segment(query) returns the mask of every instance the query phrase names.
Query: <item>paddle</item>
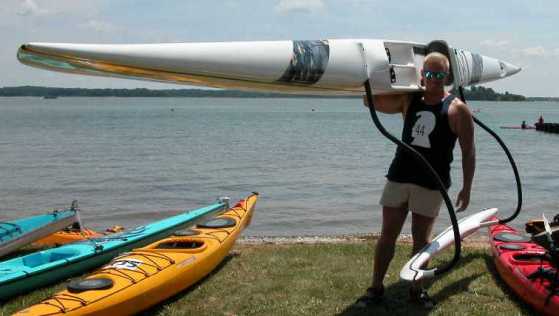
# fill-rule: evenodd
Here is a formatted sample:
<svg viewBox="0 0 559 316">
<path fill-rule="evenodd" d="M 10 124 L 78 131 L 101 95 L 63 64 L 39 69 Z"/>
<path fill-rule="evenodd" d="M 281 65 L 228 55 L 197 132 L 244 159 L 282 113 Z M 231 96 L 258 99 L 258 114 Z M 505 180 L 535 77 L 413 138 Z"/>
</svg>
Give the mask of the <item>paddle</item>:
<svg viewBox="0 0 559 316">
<path fill-rule="evenodd" d="M 546 234 L 547 237 L 551 247 L 549 248 L 554 249 L 554 242 L 552 236 L 552 232 L 551 227 L 544 213 L 542 213 L 542 217 L 545 230 Z"/>
</svg>

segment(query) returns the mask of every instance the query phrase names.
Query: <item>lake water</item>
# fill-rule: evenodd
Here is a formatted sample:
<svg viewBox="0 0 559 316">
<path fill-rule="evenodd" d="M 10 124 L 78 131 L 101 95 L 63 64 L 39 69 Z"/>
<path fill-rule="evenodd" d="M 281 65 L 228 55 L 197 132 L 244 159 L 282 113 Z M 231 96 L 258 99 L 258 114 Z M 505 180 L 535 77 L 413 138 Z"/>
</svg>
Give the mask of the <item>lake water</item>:
<svg viewBox="0 0 559 316">
<path fill-rule="evenodd" d="M 91 228 L 102 229 L 116 224 L 132 227 L 175 214 L 181 209 L 193 209 L 210 203 L 220 196 L 230 196 L 233 202 L 254 190 L 262 193 L 253 222 L 246 236 L 330 235 L 377 232 L 380 228 L 380 208 L 377 203 L 385 181 L 384 176 L 396 148 L 375 129 L 367 111 L 359 99 L 128 98 L 62 98 L 51 100 L 35 98 L 0 98 L 0 220 L 16 218 L 47 210 L 67 207 L 73 199 L 79 200 L 84 223 Z M 559 179 L 558 175 L 559 135 L 526 130 L 499 129 L 500 125 L 519 125 L 523 119 L 532 124 L 542 113 L 547 122 L 559 122 L 559 104 L 542 102 L 515 103 L 471 102 L 477 117 L 498 133 L 508 145 L 517 162 L 524 189 L 524 211 L 513 225 L 521 227 L 528 218 L 540 217 L 543 211 L 551 218 L 559 211 Z M 488 207 L 498 207 L 503 215 L 511 214 L 516 205 L 516 189 L 513 175 L 505 155 L 495 141 L 481 129 L 476 128 L 477 164 L 471 204 L 466 214 Z M 453 201 L 461 184 L 460 150 L 456 148 L 452 172 L 454 184 L 450 191 Z M 382 122 L 396 135 L 400 135 L 401 117 L 392 115 L 381 115 Z M 437 222 L 437 231 L 449 225 L 447 212 L 444 206 Z"/>
</svg>

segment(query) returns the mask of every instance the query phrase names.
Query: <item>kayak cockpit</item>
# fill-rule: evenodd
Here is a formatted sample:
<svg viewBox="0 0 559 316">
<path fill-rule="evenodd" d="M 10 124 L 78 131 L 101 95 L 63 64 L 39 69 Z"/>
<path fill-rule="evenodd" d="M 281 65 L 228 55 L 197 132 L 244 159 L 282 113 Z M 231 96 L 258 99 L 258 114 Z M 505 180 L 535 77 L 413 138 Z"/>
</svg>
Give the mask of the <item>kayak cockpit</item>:
<svg viewBox="0 0 559 316">
<path fill-rule="evenodd" d="M 71 249 L 57 249 L 59 250 L 44 252 L 39 252 L 28 255 L 22 258 L 22 264 L 27 267 L 32 268 L 62 260 L 74 257 L 80 254 L 79 250 Z"/>
<path fill-rule="evenodd" d="M 186 250 L 199 249 L 203 247 L 204 247 L 205 243 L 203 241 L 193 240 L 168 240 L 170 241 L 163 242 L 156 245 L 155 249 L 169 249 Z"/>
</svg>

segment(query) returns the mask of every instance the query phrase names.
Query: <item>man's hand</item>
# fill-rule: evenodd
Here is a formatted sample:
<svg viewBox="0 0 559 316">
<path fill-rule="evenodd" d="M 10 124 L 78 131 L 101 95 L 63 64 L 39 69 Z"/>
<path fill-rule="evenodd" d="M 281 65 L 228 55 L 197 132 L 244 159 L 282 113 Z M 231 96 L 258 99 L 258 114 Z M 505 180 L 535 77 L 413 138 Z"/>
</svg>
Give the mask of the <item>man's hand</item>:
<svg viewBox="0 0 559 316">
<path fill-rule="evenodd" d="M 457 207 L 456 212 L 460 212 L 464 211 L 468 207 L 470 200 L 470 192 L 471 191 L 462 189 L 458 194 L 455 206 Z"/>
</svg>

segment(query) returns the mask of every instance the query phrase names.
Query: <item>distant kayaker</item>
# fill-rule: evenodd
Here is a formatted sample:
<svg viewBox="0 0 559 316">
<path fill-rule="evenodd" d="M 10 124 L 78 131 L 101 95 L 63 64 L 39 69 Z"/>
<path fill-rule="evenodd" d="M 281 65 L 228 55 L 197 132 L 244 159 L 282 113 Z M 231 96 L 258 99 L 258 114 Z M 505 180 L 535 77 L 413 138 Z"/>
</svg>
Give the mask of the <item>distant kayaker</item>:
<svg viewBox="0 0 559 316">
<path fill-rule="evenodd" d="M 425 58 L 422 74 L 425 89 L 421 94 L 379 95 L 373 97 L 376 110 L 391 114 L 402 113 L 404 120 L 402 141 L 413 147 L 424 156 L 438 173 L 446 188 L 450 188 L 450 165 L 453 159 L 453 151 L 457 138 L 460 144 L 462 156 L 463 183 L 456 200 L 457 211 L 464 211 L 470 203 L 470 195 L 475 166 L 474 128 L 472 114 L 466 105 L 456 97 L 446 92 L 444 88 L 449 75 L 449 61 L 445 55 L 438 53 L 430 53 Z M 372 285 L 367 290 L 366 294 L 357 300 L 356 306 L 364 307 L 382 302 L 384 291 L 383 280 L 394 254 L 396 242 L 409 211 L 412 213 L 413 254 L 430 242 L 433 225 L 443 201 L 435 179 L 415 156 L 398 147 L 387 175 L 387 180 L 380 202 L 382 206 L 382 230 L 374 253 L 374 267 Z M 426 308 L 431 308 L 435 304 L 420 283 L 416 281 L 410 288 L 410 301 L 421 305 Z"/>
<path fill-rule="evenodd" d="M 526 121 L 522 121 L 521 125 L 521 129 L 526 129 L 527 127 Z"/>
<path fill-rule="evenodd" d="M 544 116 L 540 115 L 537 121 L 534 123 L 536 130 L 541 130 L 543 129 L 544 121 L 543 117 Z"/>
</svg>

